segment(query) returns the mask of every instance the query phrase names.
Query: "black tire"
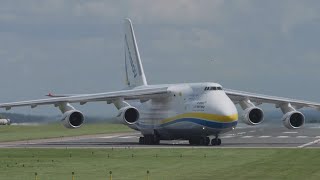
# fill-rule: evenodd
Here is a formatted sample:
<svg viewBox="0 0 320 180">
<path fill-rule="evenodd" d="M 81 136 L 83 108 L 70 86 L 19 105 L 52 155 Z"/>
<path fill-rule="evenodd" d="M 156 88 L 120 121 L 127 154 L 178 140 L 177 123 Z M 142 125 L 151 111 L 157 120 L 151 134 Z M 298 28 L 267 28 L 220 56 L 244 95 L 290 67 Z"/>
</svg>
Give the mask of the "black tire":
<svg viewBox="0 0 320 180">
<path fill-rule="evenodd" d="M 201 145 L 202 141 L 203 142 L 202 138 L 198 137 L 200 138 L 194 137 L 190 139 L 189 140 L 189 144 L 192 145 Z"/>
<path fill-rule="evenodd" d="M 216 139 L 212 139 L 211 141 L 211 145 L 214 146 L 218 145 L 217 144 L 217 140 Z"/>
<path fill-rule="evenodd" d="M 205 145 L 206 141 L 205 143 L 205 138 L 200 138 L 199 141 L 199 145 Z"/>
<path fill-rule="evenodd" d="M 139 144 L 143 145 L 144 143 L 145 145 L 145 138 L 144 137 L 140 137 L 139 140 Z"/>
<path fill-rule="evenodd" d="M 220 146 L 222 141 L 221 140 L 219 137 L 217 140 L 217 145 L 219 145 Z"/>
<path fill-rule="evenodd" d="M 152 136 L 148 135 L 146 136 L 145 137 L 145 143 L 144 144 L 148 145 L 152 145 L 152 139 L 153 141 Z"/>
<path fill-rule="evenodd" d="M 189 144 L 191 145 L 195 145 L 195 143 L 193 139 L 189 139 Z"/>
</svg>

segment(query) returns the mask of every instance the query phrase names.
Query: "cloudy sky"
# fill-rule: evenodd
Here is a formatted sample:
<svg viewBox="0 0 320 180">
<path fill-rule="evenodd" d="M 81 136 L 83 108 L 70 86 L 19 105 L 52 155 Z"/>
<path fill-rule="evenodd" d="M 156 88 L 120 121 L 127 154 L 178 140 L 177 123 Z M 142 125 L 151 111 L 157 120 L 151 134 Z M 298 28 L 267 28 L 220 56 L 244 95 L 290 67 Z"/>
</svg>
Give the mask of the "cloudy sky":
<svg viewBox="0 0 320 180">
<path fill-rule="evenodd" d="M 320 1 L 280 0 L 257 1 L 243 0 L 239 1 L 207 0 L 194 1 L 188 0 L 168 0 L 154 1 L 146 0 L 126 1 L 78 0 L 1 0 L 0 5 L 0 102 L 6 102 L 41 98 L 49 92 L 60 93 L 94 93 L 121 89 L 124 85 L 124 68 L 123 19 L 127 17 L 132 18 L 145 71 L 149 84 L 209 81 L 217 82 L 228 88 L 320 102 Z M 78 107 L 86 114 L 111 116 L 116 113 L 115 107 L 103 103 L 97 103 Z M 59 114 L 59 110 L 45 106 L 36 109 L 24 108 L 15 108 L 12 112 L 43 114 Z"/>
</svg>

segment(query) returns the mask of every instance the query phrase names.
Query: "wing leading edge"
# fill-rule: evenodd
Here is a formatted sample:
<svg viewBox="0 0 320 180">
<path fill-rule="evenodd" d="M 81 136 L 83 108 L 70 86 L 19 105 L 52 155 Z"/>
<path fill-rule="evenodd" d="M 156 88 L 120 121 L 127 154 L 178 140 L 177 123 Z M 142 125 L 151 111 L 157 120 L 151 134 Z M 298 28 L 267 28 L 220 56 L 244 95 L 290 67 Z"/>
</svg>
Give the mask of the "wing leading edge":
<svg viewBox="0 0 320 180">
<path fill-rule="evenodd" d="M 150 88 L 146 87 L 147 88 L 139 89 L 126 90 L 111 92 L 101 93 L 95 94 L 91 94 L 77 95 L 65 97 L 59 97 L 43 99 L 24 101 L 15 102 L 9 103 L 1 103 L 0 108 L 4 108 L 9 111 L 12 107 L 29 106 L 32 108 L 34 108 L 39 105 L 48 105 L 52 104 L 58 106 L 63 103 L 77 103 L 84 104 L 88 102 L 107 101 L 105 102 L 111 103 L 119 99 L 124 100 L 135 100 L 146 101 L 150 99 L 162 98 L 167 96 L 169 92 L 168 93 L 167 87 L 154 88 Z"/>
<path fill-rule="evenodd" d="M 306 107 L 313 108 L 319 110 L 320 110 L 320 103 L 311 102 L 307 101 L 293 99 L 266 95 L 247 92 L 234 90 L 229 89 L 225 89 L 226 94 L 227 94 L 234 103 L 241 103 L 239 102 L 248 100 L 255 103 L 257 105 L 259 105 L 265 103 L 271 104 L 275 104 L 276 108 L 278 108 L 285 104 L 290 104 L 297 109 L 298 109 Z"/>
</svg>

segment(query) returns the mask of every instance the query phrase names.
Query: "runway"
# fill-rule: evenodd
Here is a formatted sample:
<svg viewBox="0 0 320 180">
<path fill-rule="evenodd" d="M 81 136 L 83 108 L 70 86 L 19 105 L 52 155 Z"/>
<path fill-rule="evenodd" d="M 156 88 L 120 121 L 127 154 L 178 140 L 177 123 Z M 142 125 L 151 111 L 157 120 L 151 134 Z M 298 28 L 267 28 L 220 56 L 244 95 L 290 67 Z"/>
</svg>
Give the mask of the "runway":
<svg viewBox="0 0 320 180">
<path fill-rule="evenodd" d="M 320 124 L 315 125 L 313 124 L 297 130 L 289 130 L 283 127 L 265 126 L 250 127 L 246 126 L 240 127 L 229 133 L 221 135 L 222 142 L 222 146 L 192 146 L 185 140 L 161 141 L 160 145 L 139 145 L 138 142 L 139 137 L 141 136 L 139 132 L 128 133 L 108 134 L 94 135 L 71 137 L 46 139 L 0 143 L 0 148 L 320 148 Z"/>
</svg>

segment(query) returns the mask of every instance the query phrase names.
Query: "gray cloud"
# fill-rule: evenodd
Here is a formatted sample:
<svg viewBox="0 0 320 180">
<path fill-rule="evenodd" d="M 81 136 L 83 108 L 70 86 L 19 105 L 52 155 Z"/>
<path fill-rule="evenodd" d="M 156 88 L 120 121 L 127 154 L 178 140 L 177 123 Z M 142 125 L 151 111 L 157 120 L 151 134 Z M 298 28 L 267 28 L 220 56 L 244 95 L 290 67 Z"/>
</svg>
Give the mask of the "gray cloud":
<svg viewBox="0 0 320 180">
<path fill-rule="evenodd" d="M 320 3 L 316 1 L 283 0 L 259 1 L 244 0 L 238 1 L 208 0 L 194 1 L 190 0 L 172 1 L 167 0 L 157 1 L 139 0 L 135 1 L 69 0 L 45 0 L 13 1 L 5 0 L 0 2 L 0 62 L 1 102 L 38 98 L 50 91 L 61 93 L 90 93 L 116 90 L 122 88 L 124 83 L 122 18 L 130 17 L 133 21 L 147 77 L 150 83 L 217 81 L 230 88 L 292 97 L 320 102 L 318 80 L 320 75 L 318 68 L 320 64 L 319 57 Z M 79 108 L 87 113 L 108 115 L 116 112 L 113 107 L 98 103 L 97 105 L 91 104 Z M 32 113 L 58 113 L 54 108 L 41 108 L 33 110 L 20 108 L 13 111 Z M 166 70 L 165 76 L 160 68 Z"/>
</svg>

